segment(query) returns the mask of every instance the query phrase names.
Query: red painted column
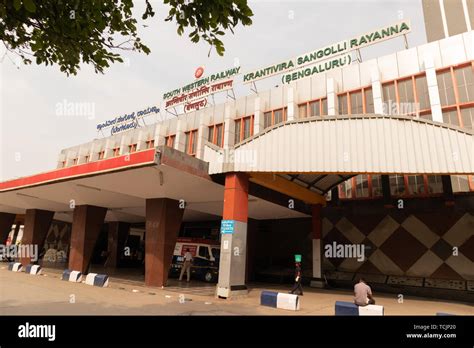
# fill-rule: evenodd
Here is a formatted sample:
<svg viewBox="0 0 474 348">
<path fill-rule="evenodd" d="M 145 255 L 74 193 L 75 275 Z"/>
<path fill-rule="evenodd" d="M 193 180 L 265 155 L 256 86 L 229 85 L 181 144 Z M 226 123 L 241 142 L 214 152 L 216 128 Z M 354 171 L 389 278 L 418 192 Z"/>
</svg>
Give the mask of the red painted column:
<svg viewBox="0 0 474 348">
<path fill-rule="evenodd" d="M 146 224 L 145 247 L 145 285 L 150 286 L 162 287 L 166 285 L 168 278 L 168 273 L 171 265 L 173 253 L 181 225 L 184 209 L 179 207 L 179 201 L 166 198 L 159 198 L 155 199 L 146 199 Z"/>
<path fill-rule="evenodd" d="M 322 279 L 322 220 L 321 215 L 322 207 L 320 204 L 312 205 L 312 245 L 313 267 L 313 277 L 311 282 L 311 286 L 316 287 L 324 287 L 324 283 Z"/>
<path fill-rule="evenodd" d="M 32 259 L 33 256 L 38 257 L 42 249 L 54 215 L 54 211 L 49 211 L 37 209 L 28 209 L 26 211 L 23 235 L 21 243 L 23 245 L 33 245 L 37 252 L 37 255 L 23 255 L 20 259 L 20 261 L 24 266 L 39 260 Z M 30 247 L 30 253 L 32 251 Z"/>
<path fill-rule="evenodd" d="M 88 267 L 92 256 L 93 251 L 100 233 L 106 214 L 107 208 L 88 205 L 75 206 L 73 217 L 69 262 L 69 269 L 82 272 L 83 273 L 87 272 Z"/>
<path fill-rule="evenodd" d="M 4 213 L 0 212 L 0 244 L 5 244 L 7 237 L 10 232 L 15 220 L 16 214 L 6 213 Z"/>
<path fill-rule="evenodd" d="M 120 256 L 124 251 L 126 240 L 129 233 L 130 224 L 125 222 L 108 222 L 108 256 L 104 266 L 109 267 L 117 267 Z"/>
<path fill-rule="evenodd" d="M 223 220 L 234 220 L 247 223 L 248 217 L 248 190 L 249 182 L 247 173 L 230 173 L 226 175 L 225 183 L 224 198 Z"/>
<path fill-rule="evenodd" d="M 249 178 L 246 173 L 226 173 L 224 197 L 223 220 L 228 220 L 225 225 L 234 227 L 229 231 L 221 231 L 221 242 L 219 272 L 219 277 L 217 289 L 217 296 L 223 298 L 228 298 L 237 295 L 242 295 L 247 294 L 246 280 L 247 238 L 248 204 L 248 194 Z"/>
</svg>

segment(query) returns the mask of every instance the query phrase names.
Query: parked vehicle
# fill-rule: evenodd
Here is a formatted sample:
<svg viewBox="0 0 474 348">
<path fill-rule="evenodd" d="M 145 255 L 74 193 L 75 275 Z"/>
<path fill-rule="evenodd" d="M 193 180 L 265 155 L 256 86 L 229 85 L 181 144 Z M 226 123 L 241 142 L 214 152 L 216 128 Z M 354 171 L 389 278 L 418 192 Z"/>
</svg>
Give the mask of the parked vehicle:
<svg viewBox="0 0 474 348">
<path fill-rule="evenodd" d="M 201 279 L 207 282 L 216 282 L 218 277 L 220 249 L 220 245 L 217 241 L 204 239 L 190 238 L 179 238 L 175 246 L 172 263 L 170 271 L 170 276 L 179 276 L 183 262 L 183 257 L 187 249 L 192 254 L 193 260 L 191 270 L 191 277 Z"/>
</svg>

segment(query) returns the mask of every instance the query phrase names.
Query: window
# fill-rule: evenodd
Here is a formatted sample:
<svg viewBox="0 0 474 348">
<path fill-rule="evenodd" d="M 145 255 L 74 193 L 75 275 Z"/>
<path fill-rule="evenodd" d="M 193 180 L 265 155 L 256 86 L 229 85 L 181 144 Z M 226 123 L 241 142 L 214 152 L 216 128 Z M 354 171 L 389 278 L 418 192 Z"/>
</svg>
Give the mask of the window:
<svg viewBox="0 0 474 348">
<path fill-rule="evenodd" d="M 132 144 L 128 146 L 129 150 L 129 154 L 130 153 L 136 152 L 137 148 L 137 144 Z"/>
<path fill-rule="evenodd" d="M 451 180 L 453 192 L 468 192 L 469 190 L 469 186 L 468 177 L 465 175 L 455 175 L 451 176 Z"/>
<path fill-rule="evenodd" d="M 199 246 L 199 250 L 198 254 L 200 257 L 204 257 L 204 258 L 208 259 L 210 258 L 209 249 L 207 246 Z"/>
<path fill-rule="evenodd" d="M 405 184 L 403 175 L 390 175 L 389 177 L 390 185 L 391 195 L 395 196 L 399 196 L 407 194 L 406 193 Z"/>
<path fill-rule="evenodd" d="M 427 176 L 428 189 L 428 193 L 430 194 L 435 193 L 441 193 L 443 192 L 443 188 L 442 183 L 441 176 L 435 175 L 431 175 Z"/>
<path fill-rule="evenodd" d="M 113 156 L 115 157 L 120 155 L 120 149 L 121 148 L 117 147 L 113 149 Z"/>
<path fill-rule="evenodd" d="M 193 130 L 186 132 L 185 133 L 185 152 L 190 155 L 194 157 L 196 153 L 197 137 L 197 131 L 199 130 L 195 129 L 197 130 Z"/>
<path fill-rule="evenodd" d="M 85 157 L 85 162 L 83 163 L 88 163 L 90 161 L 90 157 L 91 156 L 87 155 Z"/>
<path fill-rule="evenodd" d="M 429 97 L 428 87 L 426 77 L 424 74 L 423 76 L 419 76 L 415 78 L 415 82 L 416 92 L 420 110 L 427 110 L 431 109 L 431 107 Z M 431 118 L 431 113 L 430 115 L 430 120 Z"/>
<path fill-rule="evenodd" d="M 451 74 L 450 70 L 445 71 L 437 73 L 437 78 L 440 100 L 442 106 L 453 105 L 456 103 L 455 96 Z"/>
<path fill-rule="evenodd" d="M 280 108 L 282 109 L 277 109 L 272 111 L 264 112 L 264 128 L 267 128 L 276 124 L 286 121 L 286 108 Z"/>
<path fill-rule="evenodd" d="M 244 117 L 235 120 L 235 132 L 234 143 L 236 144 L 252 136 L 253 136 L 253 134 L 254 114 L 250 116 Z"/>
<path fill-rule="evenodd" d="M 469 107 L 465 108 L 461 108 L 461 116 L 463 124 L 463 125 L 465 128 L 474 129 L 474 107 Z"/>
<path fill-rule="evenodd" d="M 66 161 L 62 161 L 61 163 L 61 167 L 63 168 L 66 167 Z"/>
<path fill-rule="evenodd" d="M 78 158 L 74 158 L 73 161 L 73 165 L 76 165 L 78 161 Z"/>
<path fill-rule="evenodd" d="M 177 136 L 174 135 L 169 135 L 165 137 L 165 145 L 169 147 L 174 148 L 175 141 L 175 137 Z"/>
<path fill-rule="evenodd" d="M 345 93 L 338 96 L 338 100 L 339 114 L 344 115 L 349 114 L 348 106 L 347 101 L 347 93 Z"/>
<path fill-rule="evenodd" d="M 446 123 L 454 125 L 459 126 L 459 121 L 457 111 L 455 108 L 454 110 L 448 111 L 444 111 L 442 112 L 443 116 L 443 122 Z"/>
<path fill-rule="evenodd" d="M 146 143 L 146 148 L 149 149 L 153 148 L 154 146 L 154 139 L 150 139 L 152 140 L 147 140 Z"/>
<path fill-rule="evenodd" d="M 99 152 L 98 155 L 98 159 L 101 160 L 105 158 L 105 151 L 103 150 Z"/>
<path fill-rule="evenodd" d="M 356 91 L 358 92 L 353 92 L 349 93 L 350 98 L 351 114 L 363 114 L 363 110 L 362 91 Z"/>
<path fill-rule="evenodd" d="M 413 105 L 415 101 L 414 96 L 413 82 L 411 78 L 410 79 L 406 79 L 397 81 L 397 85 L 399 97 L 399 103 L 405 103 Z"/>
<path fill-rule="evenodd" d="M 355 182 L 356 192 L 356 197 L 368 197 L 369 195 L 369 190 L 368 179 L 367 175 L 358 175 L 354 178 Z"/>
<path fill-rule="evenodd" d="M 352 198 L 352 179 L 348 179 L 340 185 L 340 197 L 343 198 Z"/>
<path fill-rule="evenodd" d="M 301 118 L 319 116 L 327 115 L 327 100 L 326 98 L 322 98 L 320 99 L 314 100 L 300 104 L 298 105 L 299 113 L 299 118 Z"/>
<path fill-rule="evenodd" d="M 458 92 L 459 99 L 459 103 L 464 103 L 474 101 L 474 79 L 473 74 L 474 76 L 473 67 L 470 65 L 463 67 L 454 69 L 455 78 Z"/>
<path fill-rule="evenodd" d="M 409 193 L 412 195 L 422 195 L 426 194 L 426 189 L 423 175 L 408 175 L 408 185 Z"/>
<path fill-rule="evenodd" d="M 224 146 L 223 145 L 224 139 L 224 125 L 225 124 L 221 123 L 209 127 L 208 137 L 208 141 L 220 147 Z"/>
<path fill-rule="evenodd" d="M 382 186 L 381 175 L 369 175 L 369 185 L 371 185 L 371 194 L 369 194 L 373 197 L 379 197 L 383 196 Z"/>
<path fill-rule="evenodd" d="M 366 88 L 364 89 L 365 101 L 365 109 L 366 107 L 365 113 L 374 113 L 374 106 L 372 89 L 370 88 Z"/>
<path fill-rule="evenodd" d="M 396 105 L 397 101 L 396 97 L 395 86 L 394 82 L 390 82 L 382 85 L 383 98 L 384 106 L 384 113 L 389 114 L 393 113 L 394 111 L 396 114 L 397 110 L 392 109 L 394 105 Z"/>
</svg>

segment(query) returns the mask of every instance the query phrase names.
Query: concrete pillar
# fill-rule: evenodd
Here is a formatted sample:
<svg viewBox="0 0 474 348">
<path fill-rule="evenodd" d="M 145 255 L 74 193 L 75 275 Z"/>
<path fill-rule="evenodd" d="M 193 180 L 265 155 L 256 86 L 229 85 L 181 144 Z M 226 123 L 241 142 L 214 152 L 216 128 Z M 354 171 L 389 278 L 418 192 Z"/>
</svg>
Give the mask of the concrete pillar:
<svg viewBox="0 0 474 348">
<path fill-rule="evenodd" d="M 323 288 L 325 284 L 322 278 L 322 222 L 321 213 L 322 207 L 320 204 L 312 205 L 312 255 L 313 265 L 312 269 L 313 275 L 309 286 L 314 287 Z"/>
<path fill-rule="evenodd" d="M 380 73 L 377 67 L 373 67 L 371 70 L 371 79 L 372 91 L 374 107 L 374 113 L 384 115 L 383 98 L 382 85 L 380 79 Z"/>
<path fill-rule="evenodd" d="M 164 124 L 158 124 L 155 126 L 154 139 L 154 143 L 155 147 L 157 146 L 161 146 L 165 145 L 165 140 L 166 128 Z"/>
<path fill-rule="evenodd" d="M 73 217 L 69 262 L 69 269 L 82 272 L 82 273 L 86 273 L 98 238 L 103 224 L 107 209 L 102 207 L 86 205 L 75 206 Z"/>
<path fill-rule="evenodd" d="M 104 266 L 116 268 L 119 262 L 120 256 L 124 251 L 125 245 L 129 232 L 130 228 L 130 224 L 125 222 L 108 222 L 108 256 Z"/>
<path fill-rule="evenodd" d="M 217 292 L 217 297 L 227 298 L 247 294 L 247 288 L 245 284 L 246 268 L 247 227 L 248 215 L 248 188 L 249 184 L 248 175 L 244 173 L 226 173 L 224 196 L 223 223 L 221 230 L 221 243 L 219 273 Z M 225 223 L 228 227 L 224 228 Z"/>
<path fill-rule="evenodd" d="M 235 135 L 235 107 L 229 103 L 226 103 L 225 107 L 224 118 L 224 141 L 223 148 L 227 149 L 233 146 L 234 145 Z"/>
<path fill-rule="evenodd" d="M 296 114 L 297 110 L 297 105 L 295 95 L 295 91 L 293 87 L 288 87 L 287 92 L 287 121 L 291 121 L 297 118 Z"/>
<path fill-rule="evenodd" d="M 184 209 L 180 208 L 178 201 L 166 198 L 146 199 L 146 224 L 145 247 L 145 284 L 148 286 L 162 287 L 166 285 L 168 278 L 168 273 L 171 265 L 173 253 L 177 239 L 183 215 Z"/>
<path fill-rule="evenodd" d="M 184 152 L 186 152 L 185 145 L 185 141 L 186 133 L 185 135 L 186 127 L 186 120 L 184 119 L 178 119 L 177 124 L 177 129 L 175 137 L 175 141 L 174 148 L 179 151 Z"/>
<path fill-rule="evenodd" d="M 339 114 L 338 107 L 337 92 L 336 88 L 336 84 L 333 78 L 328 78 L 326 82 L 327 84 L 327 100 L 328 116 L 333 116 Z"/>
<path fill-rule="evenodd" d="M 263 109 L 261 103 L 261 98 L 256 96 L 255 100 L 254 111 L 254 135 L 259 133 L 259 132 L 263 131 L 264 127 L 264 118 Z"/>
<path fill-rule="evenodd" d="M 27 209 L 26 211 L 24 228 L 23 235 L 21 243 L 23 245 L 32 245 L 37 247 L 38 255 L 35 255 L 37 258 L 42 249 L 54 215 L 53 211 L 42 210 L 38 209 Z M 23 265 L 27 265 L 33 262 L 38 262 L 31 257 L 21 257 L 20 261 Z"/>
<path fill-rule="evenodd" d="M 198 135 L 196 150 L 196 157 L 200 159 L 202 159 L 204 155 L 204 145 L 208 138 L 209 127 L 205 120 L 203 116 L 200 120 L 200 124 L 198 128 L 198 130 L 197 137 Z"/>
<path fill-rule="evenodd" d="M 438 122 L 443 122 L 443 118 L 440 99 L 435 68 L 434 63 L 432 56 L 427 54 L 424 58 L 424 64 L 430 102 L 432 116 L 432 120 Z"/>
<path fill-rule="evenodd" d="M 4 213 L 0 212 L 0 244 L 5 244 L 7 237 L 10 232 L 15 220 L 16 214 L 6 213 Z"/>
</svg>

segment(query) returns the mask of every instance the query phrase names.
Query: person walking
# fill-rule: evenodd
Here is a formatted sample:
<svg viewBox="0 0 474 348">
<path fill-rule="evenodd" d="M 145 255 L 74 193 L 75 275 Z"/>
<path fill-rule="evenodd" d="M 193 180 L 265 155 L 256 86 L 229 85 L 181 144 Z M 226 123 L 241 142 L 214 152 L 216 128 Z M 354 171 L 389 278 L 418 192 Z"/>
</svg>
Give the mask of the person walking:
<svg viewBox="0 0 474 348">
<path fill-rule="evenodd" d="M 187 282 L 191 281 L 190 280 L 191 266 L 193 258 L 191 253 L 190 253 L 189 249 L 186 249 L 186 251 L 184 255 L 184 261 L 181 270 L 179 281 L 181 281 L 185 271 L 187 272 Z"/>
<path fill-rule="evenodd" d="M 301 275 L 302 275 L 301 270 L 301 264 L 300 262 L 296 262 L 295 265 L 295 283 L 290 293 L 293 294 L 294 294 L 296 291 L 298 296 L 299 295 L 303 296 L 303 291 L 301 283 L 302 278 Z"/>
</svg>

